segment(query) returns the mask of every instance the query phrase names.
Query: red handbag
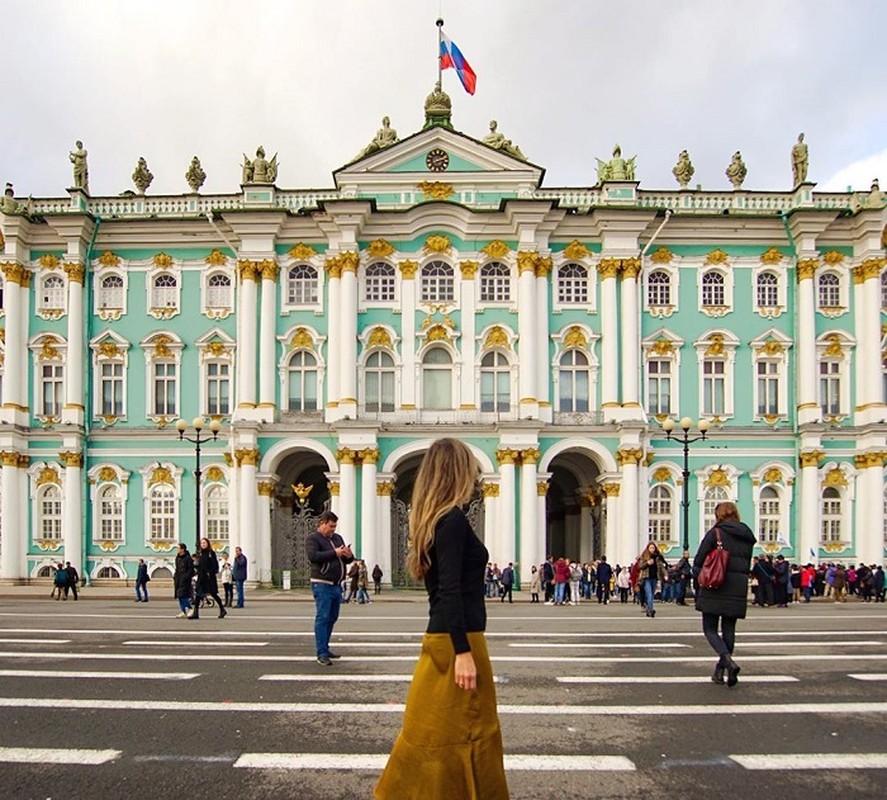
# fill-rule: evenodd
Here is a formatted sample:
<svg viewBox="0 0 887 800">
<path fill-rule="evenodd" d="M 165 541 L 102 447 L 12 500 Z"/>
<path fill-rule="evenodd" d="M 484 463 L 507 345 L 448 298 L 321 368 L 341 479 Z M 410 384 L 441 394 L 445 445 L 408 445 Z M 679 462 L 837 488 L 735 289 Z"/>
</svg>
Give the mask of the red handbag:
<svg viewBox="0 0 887 800">
<path fill-rule="evenodd" d="M 720 529 L 716 527 L 717 546 L 707 554 L 703 565 L 697 580 L 698 585 L 705 589 L 718 589 L 724 584 L 726 577 L 729 553 L 724 547 Z"/>
</svg>

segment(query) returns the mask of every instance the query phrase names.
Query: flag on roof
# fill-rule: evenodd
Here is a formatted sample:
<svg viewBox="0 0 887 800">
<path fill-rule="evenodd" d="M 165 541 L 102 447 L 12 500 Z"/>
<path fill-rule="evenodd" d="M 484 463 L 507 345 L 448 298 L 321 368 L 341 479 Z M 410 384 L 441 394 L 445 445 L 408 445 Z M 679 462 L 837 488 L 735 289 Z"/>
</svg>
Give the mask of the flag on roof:
<svg viewBox="0 0 887 800">
<path fill-rule="evenodd" d="M 458 48 L 441 29 L 440 34 L 440 69 L 454 68 L 465 90 L 471 95 L 475 94 L 476 74 Z"/>
</svg>

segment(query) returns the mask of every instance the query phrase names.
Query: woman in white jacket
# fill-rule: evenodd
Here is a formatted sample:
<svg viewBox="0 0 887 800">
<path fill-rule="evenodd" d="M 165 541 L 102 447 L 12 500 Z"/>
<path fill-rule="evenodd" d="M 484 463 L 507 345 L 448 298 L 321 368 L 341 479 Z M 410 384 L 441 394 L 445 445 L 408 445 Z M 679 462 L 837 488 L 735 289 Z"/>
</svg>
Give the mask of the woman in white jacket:
<svg viewBox="0 0 887 800">
<path fill-rule="evenodd" d="M 622 567 L 619 571 L 616 580 L 616 585 L 619 591 L 620 602 L 624 604 L 628 602 L 628 598 L 630 587 L 630 571 L 628 567 Z"/>
</svg>

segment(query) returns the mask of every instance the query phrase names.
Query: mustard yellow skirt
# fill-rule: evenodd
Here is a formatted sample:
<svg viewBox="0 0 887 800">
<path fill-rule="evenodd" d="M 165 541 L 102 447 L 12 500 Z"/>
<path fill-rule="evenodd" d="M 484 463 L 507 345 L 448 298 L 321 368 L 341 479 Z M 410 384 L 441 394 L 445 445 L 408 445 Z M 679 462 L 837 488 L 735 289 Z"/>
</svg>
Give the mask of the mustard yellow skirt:
<svg viewBox="0 0 887 800">
<path fill-rule="evenodd" d="M 421 653 L 407 697 L 403 725 L 394 745 L 385 769 L 373 792 L 377 800 L 508 800 L 509 794 L 504 769 L 502 740 L 497 711 L 495 686 L 484 634 L 478 631 L 467 634 L 477 671 L 477 691 L 468 693 L 455 684 L 454 667 L 455 655 L 449 634 L 424 634 Z"/>
</svg>

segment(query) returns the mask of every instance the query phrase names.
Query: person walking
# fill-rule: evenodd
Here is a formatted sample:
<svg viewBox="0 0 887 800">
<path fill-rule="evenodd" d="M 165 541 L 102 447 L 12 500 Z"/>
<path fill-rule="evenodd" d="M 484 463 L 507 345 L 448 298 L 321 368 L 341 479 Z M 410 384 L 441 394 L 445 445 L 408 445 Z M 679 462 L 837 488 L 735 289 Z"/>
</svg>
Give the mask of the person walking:
<svg viewBox="0 0 887 800">
<path fill-rule="evenodd" d="M 383 575 L 383 572 L 379 564 L 376 564 L 373 569 L 372 573 L 372 577 L 374 584 L 374 594 L 379 595 L 381 592 L 381 587 Z"/>
<path fill-rule="evenodd" d="M 218 593 L 218 587 L 217 576 L 219 572 L 218 559 L 207 537 L 201 537 L 197 563 L 197 581 L 196 592 L 199 597 L 212 597 L 217 604 L 219 609 L 218 619 L 224 618 L 227 614 L 222 601 Z M 192 612 L 191 619 L 199 619 L 199 604 L 195 602 Z"/>
<path fill-rule="evenodd" d="M 538 604 L 539 603 L 540 583 L 540 573 L 535 564 L 531 567 L 530 590 L 530 602 Z"/>
<path fill-rule="evenodd" d="M 372 602 L 368 592 L 368 574 L 366 564 L 362 559 L 356 562 L 358 567 L 357 590 L 357 602 L 360 604 L 368 604 Z"/>
<path fill-rule="evenodd" d="M 352 599 L 356 599 L 358 593 L 359 583 L 359 564 L 356 560 L 352 564 L 345 577 L 347 578 L 348 586 L 348 591 L 343 600 L 344 603 L 350 603 Z M 345 581 L 343 581 L 343 592 Z"/>
<path fill-rule="evenodd" d="M 675 588 L 675 602 L 679 605 L 686 605 L 686 597 L 690 579 L 692 574 L 692 568 L 689 558 L 689 550 L 684 550 L 681 558 L 676 565 L 674 571 L 676 577 Z"/>
<path fill-rule="evenodd" d="M 847 585 L 847 581 L 846 572 L 842 564 L 836 564 L 832 582 L 834 601 L 836 604 L 845 602 L 845 592 Z"/>
<path fill-rule="evenodd" d="M 554 579 L 554 565 L 553 556 L 549 555 L 541 566 L 542 575 L 541 580 L 542 589 L 544 593 L 544 600 L 545 604 L 554 604 L 554 596 L 555 592 Z"/>
<path fill-rule="evenodd" d="M 612 577 L 612 567 L 607 563 L 606 556 L 602 554 L 596 570 L 597 590 L 597 599 L 598 603 L 608 604 L 610 595 L 610 581 Z"/>
<path fill-rule="evenodd" d="M 194 566 L 192 557 L 184 543 L 179 543 L 175 559 L 174 580 L 174 597 L 178 600 L 180 612 L 177 617 L 183 618 L 187 616 L 191 608 L 192 584 L 192 577 L 194 573 Z"/>
<path fill-rule="evenodd" d="M 236 603 L 237 608 L 244 608 L 244 584 L 248 577 L 248 559 L 243 553 L 241 547 L 237 546 L 235 549 L 235 556 L 232 571 L 232 576 L 237 594 Z"/>
<path fill-rule="evenodd" d="M 54 596 L 57 601 L 61 600 L 64 593 L 64 600 L 67 600 L 67 586 L 69 577 L 66 569 L 60 561 L 57 566 L 56 570 L 53 576 L 53 581 L 54 587 L 50 597 Z"/>
<path fill-rule="evenodd" d="M 140 558 L 138 564 L 135 584 L 136 602 L 149 602 L 147 584 L 150 579 L 147 565 L 144 559 Z"/>
<path fill-rule="evenodd" d="M 355 560 L 351 549 L 337 532 L 338 517 L 333 511 L 325 510 L 319 517 L 316 531 L 309 534 L 306 540 L 306 553 L 310 566 L 310 582 L 316 608 L 314 629 L 317 661 L 320 665 L 329 666 L 340 656 L 330 651 L 329 644 L 334 626 L 338 619 L 342 597 L 340 585 L 345 574 L 345 565 Z"/>
<path fill-rule="evenodd" d="M 429 600 L 429 621 L 406 702 L 403 723 L 384 770 L 373 792 L 376 800 L 479 798 L 486 800 L 508 800 L 509 792 L 505 775 L 502 739 L 497 709 L 495 685 L 485 638 L 484 569 L 489 556 L 460 507 L 471 499 L 481 470 L 467 446 L 458 439 L 444 439 L 433 442 L 420 466 L 412 494 L 408 565 L 413 578 L 424 581 Z"/>
<path fill-rule="evenodd" d="M 68 593 L 70 590 L 73 595 L 73 600 L 78 601 L 78 590 L 79 576 L 77 571 L 70 561 L 66 561 L 67 582 L 65 589 L 65 599 L 67 599 Z"/>
<path fill-rule="evenodd" d="M 639 564 L 639 571 L 638 580 L 641 596 L 644 602 L 646 616 L 655 618 L 654 600 L 657 582 L 666 580 L 668 566 L 656 543 L 651 540 L 638 558 Z"/>
<path fill-rule="evenodd" d="M 233 572 L 232 565 L 229 563 L 227 554 L 224 554 L 220 569 L 220 577 L 222 581 L 224 596 L 224 605 L 226 608 L 231 606 L 233 602 Z"/>
<path fill-rule="evenodd" d="M 630 571 L 629 567 L 625 566 L 619 570 L 616 580 L 616 586 L 619 592 L 620 602 L 622 604 L 627 604 L 629 592 L 631 586 L 630 575 Z"/>
<path fill-rule="evenodd" d="M 501 575 L 502 595 L 499 601 L 504 602 L 507 595 L 509 604 L 513 604 L 513 598 L 514 572 L 513 562 L 509 562 L 507 566 L 502 570 Z"/>
<path fill-rule="evenodd" d="M 715 589 L 698 588 L 695 607 L 702 615 L 703 634 L 719 657 L 711 681 L 723 684 L 725 671 L 727 675 L 726 684 L 731 687 L 737 684 L 740 667 L 732 658 L 735 645 L 736 621 L 746 617 L 748 592 L 748 580 L 753 548 L 756 542 L 755 536 L 747 525 L 741 522 L 737 506 L 731 502 L 720 502 L 715 509 L 715 526 L 706 533 L 694 558 L 694 570 L 698 576 L 709 552 L 717 547 L 717 537 L 719 531 L 724 548 L 729 554 L 726 576 L 723 585 Z"/>
</svg>

